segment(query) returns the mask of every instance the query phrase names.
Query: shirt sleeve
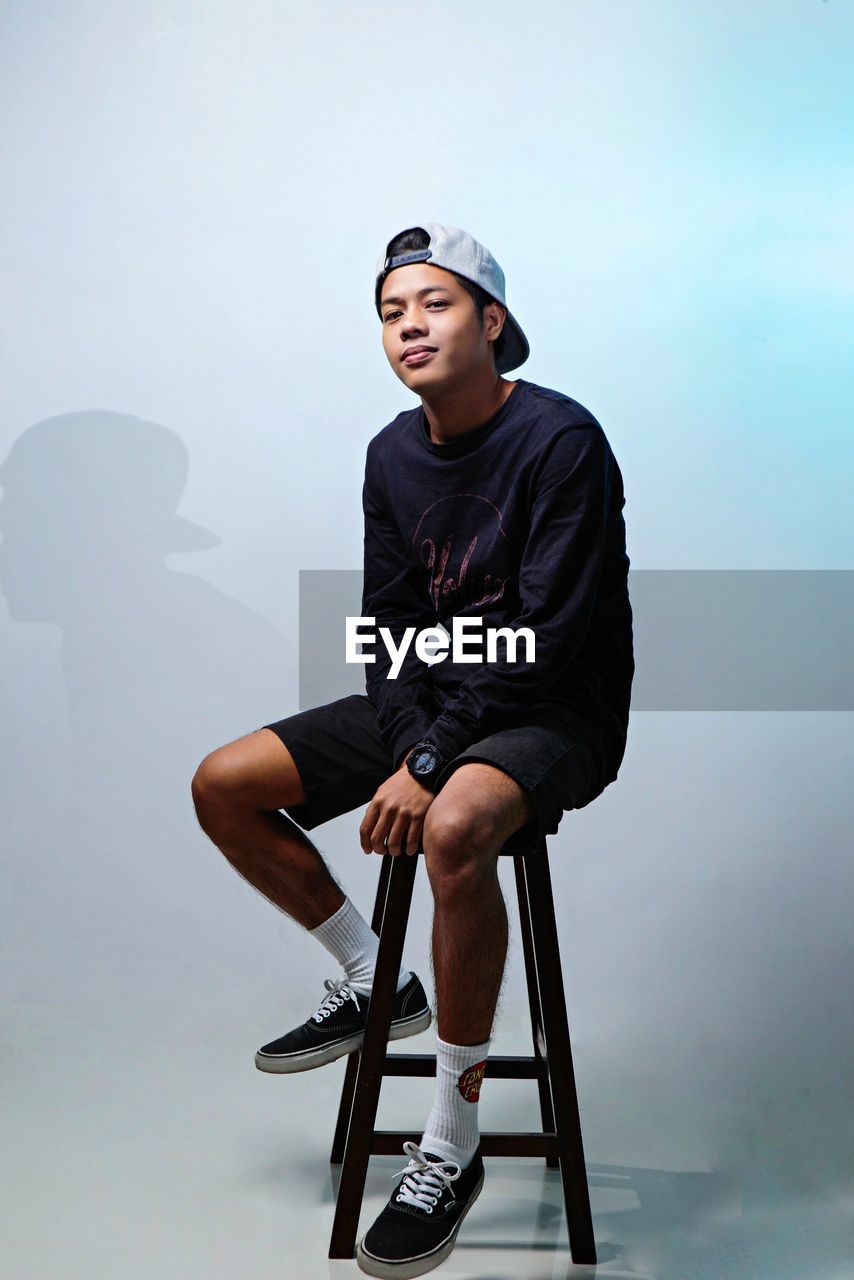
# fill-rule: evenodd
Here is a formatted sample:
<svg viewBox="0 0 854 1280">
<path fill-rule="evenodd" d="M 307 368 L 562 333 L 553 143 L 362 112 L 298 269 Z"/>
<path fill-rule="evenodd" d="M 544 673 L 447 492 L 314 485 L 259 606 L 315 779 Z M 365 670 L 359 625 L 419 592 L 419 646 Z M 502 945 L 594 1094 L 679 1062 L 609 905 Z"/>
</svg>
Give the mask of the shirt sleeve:
<svg viewBox="0 0 854 1280">
<path fill-rule="evenodd" d="M 367 453 L 363 491 L 364 531 L 364 554 L 362 616 L 374 617 L 375 642 L 369 651 L 377 661 L 365 664 L 366 692 L 376 711 L 380 732 L 397 769 L 404 753 L 424 735 L 434 719 L 435 709 L 429 678 L 429 666 L 416 655 L 414 643 L 410 645 L 396 679 L 386 678 L 392 664 L 388 649 L 379 634 L 380 626 L 388 627 L 398 648 L 407 626 L 415 626 L 417 632 L 426 627 L 436 626 L 436 619 L 418 581 L 415 563 L 387 503 L 370 447 Z"/>
<path fill-rule="evenodd" d="M 454 691 L 424 735 L 447 760 L 481 737 L 501 728 L 506 714 L 522 710 L 544 697 L 561 676 L 582 645 L 590 623 L 600 581 L 605 549 L 613 455 L 602 430 L 596 425 L 570 428 L 557 437 L 537 477 L 530 513 L 530 528 L 519 569 L 519 592 L 522 608 L 518 616 L 504 625 L 514 629 L 528 626 L 535 635 L 534 661 L 507 660 L 503 639 L 498 641 L 498 661 L 481 663 Z M 524 637 L 518 637 L 516 655 L 525 655 Z"/>
</svg>

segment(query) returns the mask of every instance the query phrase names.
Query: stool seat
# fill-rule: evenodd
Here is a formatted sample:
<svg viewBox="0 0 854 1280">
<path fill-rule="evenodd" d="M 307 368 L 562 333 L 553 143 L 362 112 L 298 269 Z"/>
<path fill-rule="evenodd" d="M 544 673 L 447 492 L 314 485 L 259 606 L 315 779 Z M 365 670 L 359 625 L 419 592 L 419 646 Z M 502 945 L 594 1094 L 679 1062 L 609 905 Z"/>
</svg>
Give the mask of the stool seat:
<svg viewBox="0 0 854 1280">
<path fill-rule="evenodd" d="M 597 1263 L 566 1009 L 546 838 L 523 845 L 511 836 L 499 853 L 513 857 L 534 1052 L 526 1056 L 489 1054 L 483 1077 L 537 1080 L 542 1126 L 541 1132 L 483 1131 L 480 1136 L 482 1156 L 544 1156 L 548 1167 L 560 1168 L 572 1261 L 577 1264 Z M 353 1258 L 370 1154 L 401 1155 L 404 1141 L 421 1142 L 422 1131 L 375 1129 L 381 1083 L 384 1076 L 436 1076 L 436 1054 L 388 1053 L 387 1048 L 395 990 L 401 962 L 419 853 L 382 856 L 372 926 L 380 939 L 362 1046 L 348 1056 L 330 1162 L 341 1167 L 329 1258 Z"/>
</svg>

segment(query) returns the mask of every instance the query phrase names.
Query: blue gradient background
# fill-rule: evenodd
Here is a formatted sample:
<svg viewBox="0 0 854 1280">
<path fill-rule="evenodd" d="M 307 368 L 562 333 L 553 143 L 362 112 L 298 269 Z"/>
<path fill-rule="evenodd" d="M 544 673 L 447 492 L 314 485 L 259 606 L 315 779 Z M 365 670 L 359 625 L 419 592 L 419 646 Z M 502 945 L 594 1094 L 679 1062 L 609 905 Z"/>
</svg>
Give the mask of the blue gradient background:
<svg viewBox="0 0 854 1280">
<path fill-rule="evenodd" d="M 177 433 L 190 454 L 180 511 L 220 537 L 214 550 L 140 557 L 116 515 L 104 516 L 99 558 L 32 473 L 3 490 L 0 623 L 5 931 L 4 988 L 13 1017 L 2 1044 L 9 1172 L 0 1245 L 6 1275 L 223 1277 L 280 1266 L 286 1244 L 304 1276 L 351 1274 L 326 1259 L 334 1196 L 327 1165 L 339 1068 L 287 1081 L 257 1079 L 249 1054 L 311 1010 L 330 966 L 309 940 L 240 881 L 195 823 L 188 787 L 198 760 L 219 745 L 298 708 L 298 570 L 360 566 L 362 466 L 367 439 L 413 399 L 386 365 L 372 301 L 373 263 L 390 234 L 423 218 L 467 227 L 496 254 L 533 353 L 518 375 L 569 392 L 601 420 L 625 476 L 629 554 L 635 569 L 852 569 L 852 363 L 854 272 L 854 5 L 833 0 L 700 4 L 634 1 L 401 5 L 203 2 L 13 3 L 0 14 L 0 128 L 4 148 L 1 457 L 39 420 L 101 409 L 148 419 Z M 567 817 L 553 843 L 553 866 L 601 1275 L 839 1280 L 851 1275 L 852 848 L 850 713 L 648 713 L 634 715 L 621 778 L 590 808 Z M 571 1274 L 556 1177 L 525 1161 L 493 1171 L 447 1274 L 548 1277 Z M 321 849 L 365 913 L 378 868 L 359 856 L 355 812 L 316 832 Z M 528 1051 L 519 956 L 511 964 L 495 1050 Z M 496 1081 L 480 1102 L 483 1127 L 534 1122 L 534 1102 Z M 429 890 L 418 884 L 408 962 L 428 977 Z M 414 1123 L 431 1098 L 390 1083 L 384 1123 Z M 387 1194 L 391 1160 L 373 1161 L 362 1228 Z M 63 565 L 62 595 L 41 573 L 48 551 Z"/>
</svg>

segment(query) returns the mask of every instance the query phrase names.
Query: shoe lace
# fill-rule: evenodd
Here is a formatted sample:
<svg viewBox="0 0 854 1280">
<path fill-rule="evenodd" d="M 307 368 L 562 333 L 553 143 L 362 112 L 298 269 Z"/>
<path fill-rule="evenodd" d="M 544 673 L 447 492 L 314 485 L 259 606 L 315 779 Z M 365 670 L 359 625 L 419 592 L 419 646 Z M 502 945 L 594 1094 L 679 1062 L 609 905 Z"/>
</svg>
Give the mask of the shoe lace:
<svg viewBox="0 0 854 1280">
<path fill-rule="evenodd" d="M 404 1150 L 411 1160 L 404 1170 L 399 1170 L 392 1176 L 397 1177 L 402 1173 L 406 1175 L 401 1183 L 395 1200 L 412 1205 L 431 1213 L 439 1198 L 452 1182 L 461 1176 L 461 1167 L 456 1161 L 430 1161 L 417 1143 L 406 1141 L 404 1145 Z"/>
<path fill-rule="evenodd" d="M 312 1016 L 313 1020 L 319 1023 L 344 1004 L 347 999 L 352 999 L 358 1011 L 360 1007 L 358 996 L 349 984 L 346 978 L 341 980 L 325 979 L 323 984 L 329 993 Z"/>
</svg>

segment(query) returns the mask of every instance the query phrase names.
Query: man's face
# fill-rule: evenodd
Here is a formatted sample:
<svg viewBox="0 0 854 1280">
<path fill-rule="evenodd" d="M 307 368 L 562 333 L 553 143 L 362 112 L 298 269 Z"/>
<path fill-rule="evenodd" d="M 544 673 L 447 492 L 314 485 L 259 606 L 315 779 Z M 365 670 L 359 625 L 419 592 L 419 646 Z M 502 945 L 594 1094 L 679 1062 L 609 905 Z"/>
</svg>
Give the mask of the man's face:
<svg viewBox="0 0 854 1280">
<path fill-rule="evenodd" d="M 483 328 L 472 298 L 448 270 L 424 263 L 412 263 L 395 269 L 384 279 L 381 296 L 382 337 L 385 353 L 395 373 L 414 393 L 425 393 L 467 380 L 475 371 L 494 372 L 494 362 L 489 342 L 501 331 L 505 310 L 497 301 L 485 306 Z M 404 358 L 406 353 L 420 347 L 430 347 L 430 353 Z"/>
</svg>

